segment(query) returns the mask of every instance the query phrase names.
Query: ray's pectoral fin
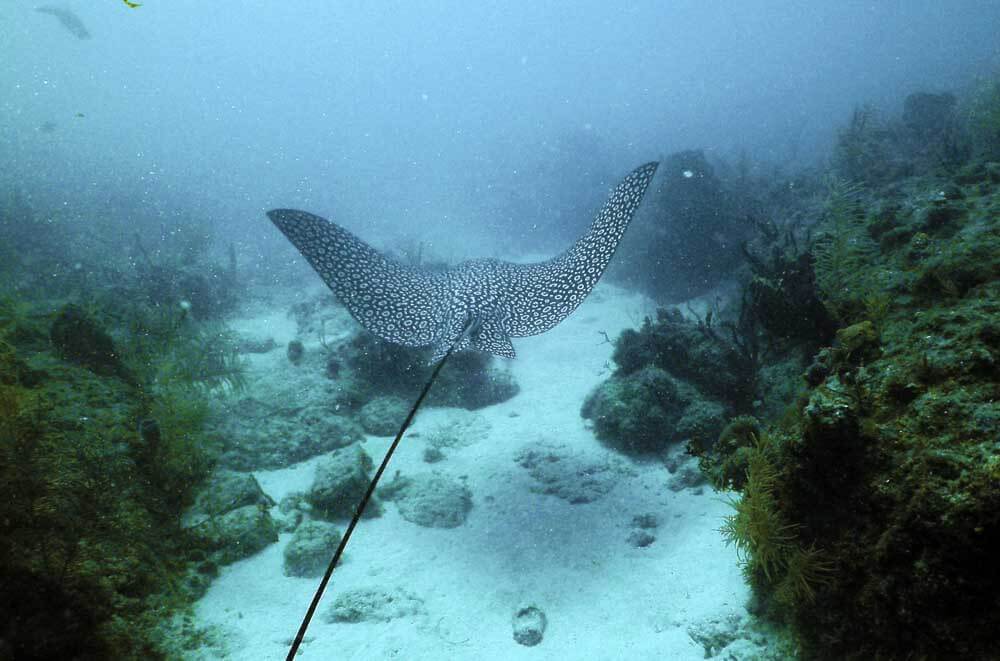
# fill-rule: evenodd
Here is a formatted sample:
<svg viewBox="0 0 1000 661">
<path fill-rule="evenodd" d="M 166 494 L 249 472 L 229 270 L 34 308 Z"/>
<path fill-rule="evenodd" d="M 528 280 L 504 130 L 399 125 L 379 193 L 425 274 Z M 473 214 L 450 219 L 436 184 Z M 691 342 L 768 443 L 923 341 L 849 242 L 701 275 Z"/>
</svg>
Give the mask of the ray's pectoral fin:
<svg viewBox="0 0 1000 661">
<path fill-rule="evenodd" d="M 301 253 L 357 321 L 368 330 L 383 339 L 408 346 L 426 346 L 437 341 L 446 285 L 435 274 L 401 264 L 381 253 L 340 226 L 314 214 L 294 209 L 277 209 L 267 212 L 267 216 Z"/>
<path fill-rule="evenodd" d="M 584 235 L 562 254 L 548 261 L 512 267 L 514 282 L 510 290 L 518 292 L 507 324 L 510 336 L 519 337 L 545 332 L 567 317 L 586 297 L 601 277 L 641 202 L 658 166 L 658 162 L 650 162 L 634 170 L 617 186 Z"/>
<path fill-rule="evenodd" d="M 608 264 L 655 174 L 657 163 L 648 163 L 634 170 L 617 186 L 587 232 L 563 254 L 547 261 L 533 264 L 517 264 L 489 259 L 468 261 L 445 272 L 433 272 L 402 264 L 386 256 L 340 226 L 318 216 L 294 209 L 274 209 L 266 214 L 291 241 L 360 324 L 382 339 L 410 346 L 434 346 L 434 361 L 442 359 L 453 346 L 455 352 L 470 348 L 507 358 L 516 357 L 510 338 L 539 334 L 553 327 L 572 312 L 590 292 Z"/>
</svg>

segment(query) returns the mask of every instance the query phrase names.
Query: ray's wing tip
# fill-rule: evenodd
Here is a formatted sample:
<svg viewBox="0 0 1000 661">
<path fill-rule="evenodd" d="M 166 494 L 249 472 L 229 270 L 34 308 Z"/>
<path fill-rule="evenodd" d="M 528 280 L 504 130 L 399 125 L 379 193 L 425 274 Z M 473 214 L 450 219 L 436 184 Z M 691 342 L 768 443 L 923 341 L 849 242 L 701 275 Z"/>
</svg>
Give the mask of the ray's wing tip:
<svg viewBox="0 0 1000 661">
<path fill-rule="evenodd" d="M 265 214 L 271 221 L 277 224 L 281 221 L 285 221 L 291 218 L 294 214 L 299 213 L 295 210 L 286 208 L 277 208 L 266 211 Z"/>
<path fill-rule="evenodd" d="M 272 209 L 265 212 L 265 214 L 271 222 L 280 228 L 287 217 L 287 209 Z"/>
<path fill-rule="evenodd" d="M 659 165 L 659 161 L 650 161 L 636 168 L 626 177 L 625 181 L 629 183 L 636 184 L 645 187 L 652 180 Z"/>
<path fill-rule="evenodd" d="M 284 232 L 298 228 L 302 229 L 306 226 L 320 224 L 327 221 L 320 217 L 310 213 L 296 209 L 286 208 L 276 208 L 265 212 L 265 214 L 272 222 L 276 226 Z"/>
</svg>

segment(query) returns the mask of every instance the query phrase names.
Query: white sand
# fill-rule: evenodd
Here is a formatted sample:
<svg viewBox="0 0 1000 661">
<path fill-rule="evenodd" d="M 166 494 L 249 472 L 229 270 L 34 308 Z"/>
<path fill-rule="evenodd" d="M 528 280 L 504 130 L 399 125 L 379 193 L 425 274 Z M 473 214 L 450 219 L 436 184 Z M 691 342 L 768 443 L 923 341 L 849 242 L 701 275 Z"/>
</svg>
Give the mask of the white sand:
<svg viewBox="0 0 1000 661">
<path fill-rule="evenodd" d="M 741 578 L 734 550 L 725 546 L 717 530 L 730 507 L 706 485 L 703 494 L 667 489 L 669 474 L 661 462 L 628 462 L 634 472 L 596 502 L 572 505 L 558 497 L 530 492 L 532 477 L 512 459 L 524 445 L 544 440 L 599 458 L 611 455 L 585 426 L 579 412 L 586 393 L 609 374 L 611 350 L 599 330 L 613 338 L 624 328 L 636 325 L 650 309 L 645 301 L 603 283 L 575 314 L 545 335 L 514 340 L 519 357 L 509 365 L 522 391 L 510 401 L 473 413 L 461 412 L 462 419 L 472 418 L 484 430 L 466 447 L 448 448 L 446 459 L 432 468 L 465 480 L 475 501 L 465 525 L 452 529 L 428 529 L 403 520 L 393 503 L 386 503 L 384 516 L 361 522 L 317 612 L 299 656 L 303 659 L 672 659 L 703 659 L 706 651 L 687 632 L 713 618 L 744 617 L 748 591 Z M 215 625 L 225 648 L 203 650 L 191 658 L 283 659 L 319 579 L 287 578 L 282 573 L 282 551 L 291 535 L 286 533 L 277 544 L 250 558 L 225 568 L 195 609 L 200 626 Z M 324 616 L 338 593 L 351 588 L 399 586 L 423 599 L 426 614 L 387 622 L 327 623 Z M 449 409 L 428 409 L 417 419 L 414 438 L 405 438 L 388 472 L 420 472 L 432 469 L 421 460 L 425 431 L 459 413 Z M 309 488 L 316 459 L 285 470 L 255 473 L 265 491 L 277 501 L 288 492 Z M 517 608 L 532 604 L 545 612 L 549 623 L 542 644 L 526 648 L 512 639 L 512 618 Z M 634 515 L 654 512 L 659 519 L 655 542 L 644 549 L 627 544 Z M 282 347 L 295 329 L 272 318 L 262 320 L 259 332 L 272 335 Z M 364 447 L 378 463 L 389 439 L 369 438 Z"/>
</svg>

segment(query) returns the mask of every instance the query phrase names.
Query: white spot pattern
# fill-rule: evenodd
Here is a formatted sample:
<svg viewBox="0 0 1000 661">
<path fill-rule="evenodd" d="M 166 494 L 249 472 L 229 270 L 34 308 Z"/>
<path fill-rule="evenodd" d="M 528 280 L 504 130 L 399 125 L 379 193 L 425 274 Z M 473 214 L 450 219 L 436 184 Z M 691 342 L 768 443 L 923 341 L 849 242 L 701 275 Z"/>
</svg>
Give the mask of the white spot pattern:
<svg viewBox="0 0 1000 661">
<path fill-rule="evenodd" d="M 515 353 L 509 338 L 539 334 L 554 327 L 584 300 L 607 267 L 659 164 L 652 162 L 637 168 L 620 183 L 593 222 L 588 232 L 564 253 L 546 262 L 523 265 L 491 259 L 480 259 L 464 262 L 444 272 L 431 272 L 407 266 L 390 259 L 339 226 L 311 213 L 279 208 L 266 214 L 300 251 L 343 304 L 366 329 L 385 340 L 411 346 L 436 345 L 435 358 L 439 358 L 457 341 L 456 350 L 472 348 L 513 359 Z M 471 323 L 471 333 L 462 334 Z"/>
</svg>

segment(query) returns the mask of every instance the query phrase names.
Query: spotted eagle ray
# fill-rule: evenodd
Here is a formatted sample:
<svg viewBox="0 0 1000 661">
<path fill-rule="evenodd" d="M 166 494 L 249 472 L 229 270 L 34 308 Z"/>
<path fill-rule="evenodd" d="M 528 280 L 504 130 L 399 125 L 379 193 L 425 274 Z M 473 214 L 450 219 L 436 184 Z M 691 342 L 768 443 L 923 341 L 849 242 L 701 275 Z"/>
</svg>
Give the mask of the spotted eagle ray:
<svg viewBox="0 0 1000 661">
<path fill-rule="evenodd" d="M 584 235 L 562 254 L 541 263 L 520 264 L 493 259 L 471 259 L 440 273 L 405 264 L 388 257 L 337 224 L 307 212 L 290 209 L 274 209 L 266 214 L 297 248 L 361 326 L 384 340 L 410 346 L 433 346 L 436 365 L 380 463 L 339 542 L 290 647 L 285 661 L 294 660 L 326 587 L 362 515 L 403 436 L 450 354 L 469 348 L 509 358 L 516 357 L 510 338 L 539 334 L 554 327 L 580 305 L 603 274 L 642 199 L 659 163 L 653 161 L 634 170 L 617 186 Z"/>
<path fill-rule="evenodd" d="M 467 260 L 445 271 L 436 272 L 404 264 L 386 256 L 340 226 L 312 213 L 290 209 L 274 209 L 266 214 L 294 244 L 356 320 L 369 331 L 386 341 L 411 346 L 434 346 L 433 362 L 441 359 L 452 346 L 456 352 L 469 348 L 513 359 L 516 354 L 510 338 L 534 335 L 551 329 L 575 310 L 596 284 L 611 259 L 659 164 L 652 161 L 632 171 L 615 189 L 587 232 L 562 254 L 541 263 L 521 264 L 492 259 Z"/>
</svg>

